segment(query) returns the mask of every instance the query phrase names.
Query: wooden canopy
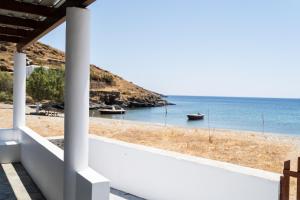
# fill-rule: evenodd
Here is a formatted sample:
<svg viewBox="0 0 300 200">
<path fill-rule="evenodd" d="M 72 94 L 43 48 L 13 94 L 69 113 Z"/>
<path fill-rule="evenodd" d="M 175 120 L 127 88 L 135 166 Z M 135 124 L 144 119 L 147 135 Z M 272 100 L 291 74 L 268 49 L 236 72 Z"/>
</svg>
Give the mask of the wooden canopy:
<svg viewBox="0 0 300 200">
<path fill-rule="evenodd" d="M 21 51 L 29 45 L 37 40 L 52 30 L 65 21 L 66 11 L 66 7 L 76 7 L 85 8 L 96 0 L 0 0 L 0 41 L 10 42 L 17 43 L 17 50 Z"/>
</svg>

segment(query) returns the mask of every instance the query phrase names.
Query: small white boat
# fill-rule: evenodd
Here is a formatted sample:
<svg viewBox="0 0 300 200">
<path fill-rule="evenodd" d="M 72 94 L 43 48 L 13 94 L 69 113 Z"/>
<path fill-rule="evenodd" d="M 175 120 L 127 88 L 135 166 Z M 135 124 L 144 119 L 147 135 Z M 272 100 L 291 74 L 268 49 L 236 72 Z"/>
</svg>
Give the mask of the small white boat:
<svg viewBox="0 0 300 200">
<path fill-rule="evenodd" d="M 199 113 L 195 114 L 188 114 L 187 116 L 189 121 L 190 120 L 200 120 L 204 119 L 204 116 L 206 115 Z"/>
<path fill-rule="evenodd" d="M 99 114 L 125 114 L 126 112 L 126 110 L 119 106 L 115 105 L 116 106 L 112 106 L 109 108 L 99 109 L 97 110 L 101 113 Z"/>
</svg>

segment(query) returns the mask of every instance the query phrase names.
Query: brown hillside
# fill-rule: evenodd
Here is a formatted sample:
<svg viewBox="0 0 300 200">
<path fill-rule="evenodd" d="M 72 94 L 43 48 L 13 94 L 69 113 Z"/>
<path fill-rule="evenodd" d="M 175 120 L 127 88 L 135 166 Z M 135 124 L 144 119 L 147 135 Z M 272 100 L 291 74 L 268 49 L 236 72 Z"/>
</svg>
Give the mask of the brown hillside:
<svg viewBox="0 0 300 200">
<path fill-rule="evenodd" d="M 91 98 L 93 102 L 100 102 L 108 104 L 117 104 L 122 105 L 126 107 L 133 107 L 156 106 L 164 105 L 165 101 L 161 99 L 161 95 L 147 90 L 125 80 L 120 77 L 102 69 L 94 65 L 91 65 Z M 51 68 L 63 68 L 65 64 L 65 53 L 50 46 L 37 42 L 25 50 L 28 58 L 27 65 L 36 65 Z M 13 72 L 13 54 L 15 50 L 15 44 L 11 43 L 2 42 L 0 45 L 0 71 L 4 71 Z"/>
</svg>

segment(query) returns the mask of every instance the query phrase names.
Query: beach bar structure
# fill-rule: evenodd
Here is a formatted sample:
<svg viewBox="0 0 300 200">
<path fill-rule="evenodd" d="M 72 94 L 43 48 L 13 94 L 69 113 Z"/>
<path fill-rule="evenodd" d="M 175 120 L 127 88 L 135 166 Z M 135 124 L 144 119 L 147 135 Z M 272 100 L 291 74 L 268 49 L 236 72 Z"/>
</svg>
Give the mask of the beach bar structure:
<svg viewBox="0 0 300 200">
<path fill-rule="evenodd" d="M 86 7 L 93 3 L 93 0 L 0 0 L 0 41 L 16 43 L 16 51 L 14 56 L 13 129 L 0 129 L 0 164 L 20 162 L 47 200 L 89 200 L 130 199 L 126 197 L 116 197 L 112 194 L 113 188 L 136 196 L 131 199 L 192 200 L 218 200 L 222 199 L 229 200 L 275 200 L 279 198 L 279 190 L 280 174 L 277 174 L 226 163 L 174 153 L 157 149 L 113 140 L 97 136 L 89 135 L 89 85 L 90 21 L 90 12 Z M 30 45 L 65 21 L 66 27 L 65 119 L 64 151 L 27 127 L 25 118 L 26 98 L 26 58 L 25 49 Z"/>
</svg>

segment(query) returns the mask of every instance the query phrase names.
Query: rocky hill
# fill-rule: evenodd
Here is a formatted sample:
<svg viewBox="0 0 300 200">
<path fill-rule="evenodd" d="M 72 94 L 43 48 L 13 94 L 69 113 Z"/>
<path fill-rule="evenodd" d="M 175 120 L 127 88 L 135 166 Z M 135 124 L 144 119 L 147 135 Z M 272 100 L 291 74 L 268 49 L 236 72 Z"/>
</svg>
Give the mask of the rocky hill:
<svg viewBox="0 0 300 200">
<path fill-rule="evenodd" d="M 122 78 L 98 67 L 94 65 L 91 65 L 91 101 L 95 103 L 104 103 L 107 105 L 117 104 L 126 107 L 148 107 L 165 105 L 166 102 L 163 100 L 161 95 L 145 89 L 125 80 Z M 64 68 L 65 64 L 65 57 L 64 52 L 61 51 L 44 44 L 37 42 L 25 50 L 28 58 L 27 65 L 35 65 L 50 68 Z M 0 45 L 0 71 L 13 72 L 13 54 L 15 50 L 15 44 L 3 42 Z"/>
</svg>

